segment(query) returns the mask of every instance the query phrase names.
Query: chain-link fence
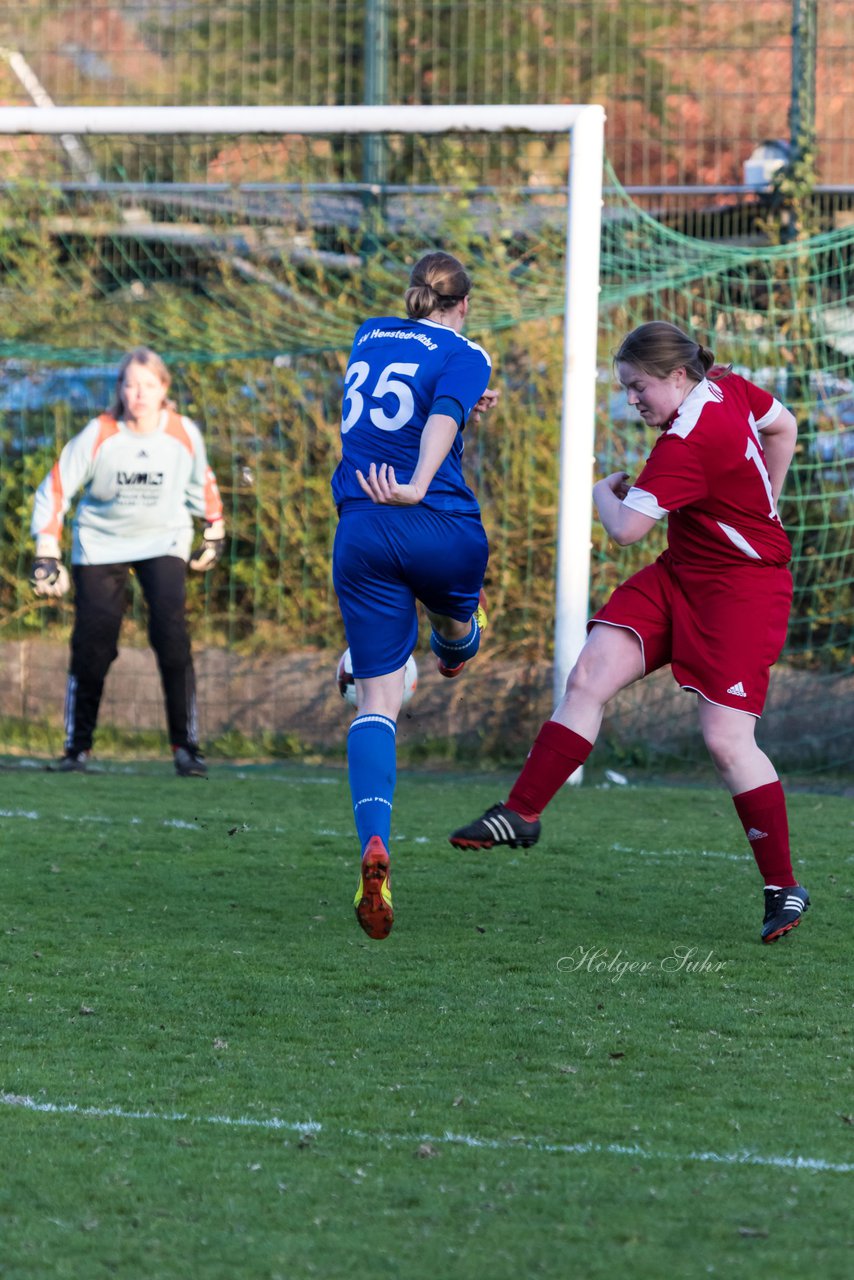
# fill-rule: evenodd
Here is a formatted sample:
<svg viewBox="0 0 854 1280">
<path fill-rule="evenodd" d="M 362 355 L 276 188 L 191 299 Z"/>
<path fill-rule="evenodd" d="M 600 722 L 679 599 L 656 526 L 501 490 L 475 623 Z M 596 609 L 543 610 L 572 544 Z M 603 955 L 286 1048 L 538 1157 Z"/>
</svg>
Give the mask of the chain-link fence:
<svg viewBox="0 0 854 1280">
<path fill-rule="evenodd" d="M 626 185 L 740 183 L 745 162 L 764 140 L 791 137 L 793 101 L 801 124 L 815 122 L 818 176 L 824 183 L 841 184 L 854 170 L 854 86 L 849 72 L 854 46 L 854 7 L 849 0 L 554 0 L 327 0 L 6 0 L 0 4 L 0 43 L 8 52 L 0 62 L 0 101 L 26 103 L 41 91 L 58 104 L 347 104 L 371 101 L 396 103 L 603 102 L 608 112 L 608 152 L 619 178 Z"/>
</svg>

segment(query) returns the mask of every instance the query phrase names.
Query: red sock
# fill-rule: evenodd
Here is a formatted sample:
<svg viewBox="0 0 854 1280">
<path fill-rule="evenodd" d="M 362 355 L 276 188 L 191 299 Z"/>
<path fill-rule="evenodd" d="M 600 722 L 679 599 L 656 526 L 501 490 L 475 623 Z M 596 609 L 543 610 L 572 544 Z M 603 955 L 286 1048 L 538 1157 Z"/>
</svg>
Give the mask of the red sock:
<svg viewBox="0 0 854 1280">
<path fill-rule="evenodd" d="M 527 760 L 511 790 L 506 806 L 528 821 L 536 820 L 563 784 L 587 758 L 594 746 L 589 741 L 558 722 L 549 720 L 543 724 L 532 747 Z"/>
<path fill-rule="evenodd" d="M 788 824 L 784 791 L 778 780 L 732 797 L 733 802 L 753 851 L 760 872 L 766 885 L 774 885 L 783 888 L 798 884 L 792 869 Z"/>
</svg>

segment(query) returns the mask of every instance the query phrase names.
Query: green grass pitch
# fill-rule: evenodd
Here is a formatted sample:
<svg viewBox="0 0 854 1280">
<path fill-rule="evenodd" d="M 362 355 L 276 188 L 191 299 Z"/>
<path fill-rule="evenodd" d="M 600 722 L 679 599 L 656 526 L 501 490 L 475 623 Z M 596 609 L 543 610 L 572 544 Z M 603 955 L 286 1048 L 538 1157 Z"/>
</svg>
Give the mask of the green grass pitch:
<svg viewBox="0 0 854 1280">
<path fill-rule="evenodd" d="M 0 1275 L 5 1280 L 299 1280 L 303 1277 L 423 1278 L 650 1277 L 850 1276 L 852 1139 L 850 951 L 854 804 L 846 797 L 795 793 L 789 805 L 797 869 L 814 902 L 801 927 L 772 948 L 760 946 L 761 885 L 727 796 L 711 787 L 566 788 L 550 808 L 536 849 L 460 855 L 445 834 L 505 794 L 507 777 L 400 774 L 392 846 L 396 928 L 386 943 L 369 942 L 352 915 L 358 862 L 345 772 L 335 768 L 213 768 L 209 782 L 172 778 L 166 765 L 110 766 L 87 776 L 53 775 L 11 764 L 0 773 L 3 1019 L 0 1067 Z"/>
</svg>

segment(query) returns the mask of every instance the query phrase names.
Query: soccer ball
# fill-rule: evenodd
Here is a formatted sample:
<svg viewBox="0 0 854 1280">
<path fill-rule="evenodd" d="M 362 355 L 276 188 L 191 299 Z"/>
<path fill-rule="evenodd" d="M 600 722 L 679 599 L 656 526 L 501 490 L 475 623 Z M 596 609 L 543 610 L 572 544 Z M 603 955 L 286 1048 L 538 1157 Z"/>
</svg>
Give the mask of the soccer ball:
<svg viewBox="0 0 854 1280">
<path fill-rule="evenodd" d="M 352 667 L 350 651 L 348 647 L 344 652 L 338 662 L 336 677 L 339 692 L 346 702 L 355 707 L 356 703 L 356 690 Z M 414 655 L 410 655 L 405 665 L 404 674 L 404 687 L 402 705 L 406 705 L 411 699 L 417 687 L 418 674 Z"/>
</svg>

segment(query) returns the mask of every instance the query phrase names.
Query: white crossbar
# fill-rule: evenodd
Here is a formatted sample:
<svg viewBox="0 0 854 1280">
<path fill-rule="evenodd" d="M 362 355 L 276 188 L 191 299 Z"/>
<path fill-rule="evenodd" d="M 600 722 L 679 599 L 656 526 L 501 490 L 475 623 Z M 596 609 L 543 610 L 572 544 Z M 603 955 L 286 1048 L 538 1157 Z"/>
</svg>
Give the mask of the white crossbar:
<svg viewBox="0 0 854 1280">
<path fill-rule="evenodd" d="M 597 105 L 505 105 L 415 106 L 261 106 L 223 107 L 219 106 L 99 107 L 0 107 L 0 135 L 25 133 L 44 134 L 148 135 L 185 134 L 335 134 L 479 132 L 526 131 L 541 133 L 569 132 L 584 114 L 594 114 L 604 121 L 604 109 Z"/>
</svg>

